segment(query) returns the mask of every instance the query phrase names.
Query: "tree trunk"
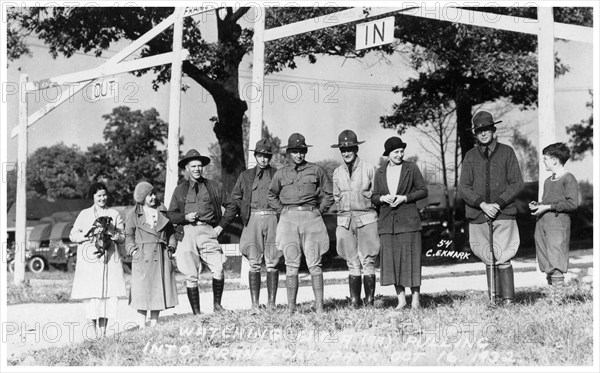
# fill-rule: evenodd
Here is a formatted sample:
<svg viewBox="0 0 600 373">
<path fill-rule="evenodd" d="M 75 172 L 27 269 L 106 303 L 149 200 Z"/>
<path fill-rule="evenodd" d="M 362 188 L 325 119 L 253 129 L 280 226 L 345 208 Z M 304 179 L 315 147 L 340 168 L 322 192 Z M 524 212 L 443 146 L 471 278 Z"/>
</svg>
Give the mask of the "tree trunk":
<svg viewBox="0 0 600 373">
<path fill-rule="evenodd" d="M 243 144 L 243 130 L 242 126 L 243 116 L 247 109 L 247 104 L 243 101 L 231 95 L 224 95 L 220 97 L 215 97 L 215 102 L 217 107 L 218 121 L 215 125 L 214 131 L 220 146 L 221 152 L 221 178 L 226 194 L 231 192 L 240 173 L 245 170 L 246 166 L 244 149 Z"/>
<path fill-rule="evenodd" d="M 472 113 L 471 115 L 472 103 L 466 96 L 466 94 L 459 94 L 456 100 L 457 131 L 459 136 L 461 152 L 461 160 L 463 160 L 466 154 L 475 144 L 475 140 L 472 134 L 468 129 L 472 127 L 471 121 Z"/>
</svg>

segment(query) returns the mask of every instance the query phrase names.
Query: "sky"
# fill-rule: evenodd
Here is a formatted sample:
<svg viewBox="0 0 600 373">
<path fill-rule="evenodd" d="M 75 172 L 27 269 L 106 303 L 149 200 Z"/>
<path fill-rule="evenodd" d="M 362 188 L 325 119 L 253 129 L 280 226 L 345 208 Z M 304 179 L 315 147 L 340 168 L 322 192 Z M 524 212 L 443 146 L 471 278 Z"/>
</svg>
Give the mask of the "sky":
<svg viewBox="0 0 600 373">
<path fill-rule="evenodd" d="M 380 127 L 379 117 L 392 112 L 392 105 L 401 98 L 390 91 L 393 86 L 402 84 L 416 73 L 408 66 L 408 56 L 399 53 L 384 60 L 372 54 L 361 60 L 319 56 L 316 65 L 300 59 L 296 70 L 287 69 L 277 74 L 268 75 L 265 80 L 270 93 L 264 103 L 264 121 L 274 135 L 280 137 L 284 145 L 292 133 L 299 132 L 305 135 L 308 144 L 313 145 L 307 156 L 307 160 L 340 159 L 339 151 L 329 146 L 337 142 L 337 136 L 343 129 L 353 129 L 358 135 L 358 139 L 367 141 L 360 148 L 361 157 L 372 163 L 377 164 L 383 151 L 383 144 L 388 137 L 396 135 L 396 131 Z M 169 104 L 169 85 L 162 85 L 156 92 L 151 88 L 152 73 L 139 78 L 129 74 L 117 75 L 117 97 L 91 103 L 87 95 L 81 92 L 29 128 L 29 153 L 42 146 L 50 146 L 59 142 L 78 146 L 83 150 L 94 143 L 103 142 L 102 132 L 106 123 L 101 117 L 117 106 L 125 105 L 137 110 L 157 109 L 162 119 L 168 122 Z M 588 90 L 593 89 L 593 58 L 592 45 L 556 40 L 555 46 L 558 56 L 570 67 L 570 71 L 556 80 L 556 118 L 557 140 L 566 140 L 566 126 L 588 118 L 592 112 L 585 104 L 591 99 Z M 130 42 L 120 42 L 111 46 L 103 58 L 80 54 L 67 58 L 60 57 L 53 59 L 41 41 L 33 39 L 30 43 L 33 54 L 9 63 L 7 71 L 8 85 L 18 81 L 20 73 L 27 73 L 32 81 L 97 67 Z M 209 144 L 216 141 L 209 118 L 216 115 L 215 106 L 209 94 L 189 78 L 184 77 L 182 81 L 191 87 L 182 96 L 180 134 L 184 137 L 183 152 L 194 147 L 206 155 Z M 502 115 L 502 126 L 517 126 L 537 146 L 537 113 L 535 109 L 524 111 L 516 109 Z M 417 156 L 423 169 L 425 162 L 435 162 L 418 143 L 424 140 L 415 130 L 410 130 L 401 136 L 408 144 L 406 156 Z M 6 90 L 8 134 L 18 122 L 18 95 Z M 240 67 L 240 92 L 243 98 L 250 94 L 251 72 L 251 55 L 247 55 Z M 578 180 L 592 180 L 592 156 L 581 162 L 571 162 L 568 166 Z M 29 114 L 56 98 L 56 90 L 49 89 L 30 96 Z M 7 140 L 7 161 L 16 161 L 17 138 Z M 494 104 L 482 107 L 494 111 Z M 499 137 L 506 142 L 507 138 Z"/>
</svg>

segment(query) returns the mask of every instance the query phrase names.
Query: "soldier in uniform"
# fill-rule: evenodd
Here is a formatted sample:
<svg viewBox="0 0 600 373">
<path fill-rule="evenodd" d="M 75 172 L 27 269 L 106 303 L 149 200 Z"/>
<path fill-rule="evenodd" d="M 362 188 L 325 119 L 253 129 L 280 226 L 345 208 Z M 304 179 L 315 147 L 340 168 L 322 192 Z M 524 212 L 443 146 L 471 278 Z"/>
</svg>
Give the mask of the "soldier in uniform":
<svg viewBox="0 0 600 373">
<path fill-rule="evenodd" d="M 365 141 L 357 141 L 357 135 L 352 130 L 344 130 L 339 135 L 337 144 L 332 145 L 333 148 L 339 148 L 344 164 L 336 168 L 333 174 L 333 193 L 337 208 L 337 224 L 336 233 L 338 253 L 346 260 L 349 271 L 349 288 L 352 305 L 357 309 L 361 304 L 361 280 L 364 279 L 365 303 L 370 306 L 374 306 L 375 280 L 375 261 L 380 250 L 380 243 L 377 222 L 378 216 L 374 205 L 371 200 L 373 190 L 376 167 L 364 161 L 358 157 L 359 145 Z M 361 269 L 363 276 L 361 279 Z"/>
<path fill-rule="evenodd" d="M 275 173 L 268 193 L 269 205 L 281 213 L 276 235 L 277 246 L 283 253 L 286 265 L 286 285 L 288 297 L 288 309 L 290 313 L 295 312 L 298 287 L 298 271 L 303 253 L 305 257 L 307 266 L 311 275 L 313 289 L 315 297 L 315 308 L 317 313 L 323 313 L 323 277 L 321 265 L 321 256 L 329 250 L 329 240 L 326 228 L 322 216 L 333 203 L 332 184 L 330 179 L 323 168 L 305 160 L 307 148 L 311 146 L 306 144 L 304 136 L 298 133 L 293 133 L 288 140 L 287 150 L 292 162 Z"/>
<path fill-rule="evenodd" d="M 261 283 L 260 269 L 263 257 L 267 268 L 267 278 L 268 308 L 275 309 L 279 274 L 277 267 L 282 254 L 276 247 L 277 211 L 268 205 L 268 193 L 273 176 L 277 170 L 269 164 L 273 155 L 272 146 L 268 139 L 263 139 L 258 141 L 254 150 L 254 156 L 256 160 L 256 166 L 241 173 L 232 192 L 232 200 L 237 204 L 244 226 L 240 241 L 241 252 L 249 261 L 250 269 L 248 274 L 252 308 L 258 308 Z"/>
<path fill-rule="evenodd" d="M 198 286 L 198 278 L 203 264 L 207 265 L 212 274 L 213 300 L 214 312 L 220 312 L 224 310 L 221 303 L 224 285 L 223 263 L 227 260 L 218 241 L 218 237 L 234 218 L 237 210 L 236 204 L 226 198 L 222 183 L 203 178 L 203 171 L 205 166 L 210 163 L 210 158 L 203 156 L 196 150 L 192 148 L 178 163 L 179 167 L 186 169 L 189 179 L 178 185 L 173 192 L 167 216 L 172 223 L 178 225 L 178 229 L 183 231 L 183 237 L 176 253 L 177 264 L 179 271 L 185 275 L 188 298 L 194 314 L 200 314 L 200 302 Z M 226 212 L 222 213 L 221 206 L 225 207 Z"/>
</svg>

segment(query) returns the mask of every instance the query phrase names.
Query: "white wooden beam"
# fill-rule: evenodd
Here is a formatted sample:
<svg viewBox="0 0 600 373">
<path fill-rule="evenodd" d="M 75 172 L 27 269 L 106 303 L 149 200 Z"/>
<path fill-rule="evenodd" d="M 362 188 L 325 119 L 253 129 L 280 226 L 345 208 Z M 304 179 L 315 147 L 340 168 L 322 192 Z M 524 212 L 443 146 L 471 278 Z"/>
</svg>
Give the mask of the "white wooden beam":
<svg viewBox="0 0 600 373">
<path fill-rule="evenodd" d="M 172 15 L 163 20 L 159 24 L 136 40 L 105 62 L 105 65 L 113 65 L 120 62 L 167 28 L 173 23 L 174 15 Z M 31 126 L 44 116 L 59 106 L 71 97 L 83 89 L 94 80 L 90 80 L 69 91 L 61 91 L 61 97 L 54 103 L 50 103 L 36 111 L 28 120 L 28 126 Z M 18 129 L 13 129 L 11 133 L 12 139 L 18 135 Z"/>
<path fill-rule="evenodd" d="M 542 160 L 542 149 L 556 141 L 555 110 L 555 68 L 554 41 L 553 12 L 551 7 L 540 7 L 538 10 L 538 68 L 538 135 L 539 139 L 538 148 L 538 159 Z M 547 175 L 544 164 L 541 160 L 539 163 L 539 177 L 538 200 L 541 200 L 543 191 L 543 181 Z"/>
<path fill-rule="evenodd" d="M 27 91 L 33 91 L 67 84 L 71 84 L 114 75 L 126 72 L 144 69 L 152 67 L 172 63 L 174 56 L 174 52 L 169 52 L 161 54 L 129 61 L 123 62 L 116 64 L 105 64 L 93 69 L 63 75 L 35 82 L 28 83 L 27 87 Z M 186 49 L 181 55 L 182 59 L 187 59 L 189 54 Z"/>
<path fill-rule="evenodd" d="M 166 206 L 169 206 L 173 192 L 177 184 L 179 172 L 178 164 L 179 151 L 180 117 L 181 103 L 182 57 L 187 57 L 188 52 L 182 48 L 183 32 L 183 22 L 185 7 L 177 7 L 174 13 L 175 17 L 174 23 L 173 46 L 173 50 L 170 61 L 171 65 L 170 95 L 169 108 L 168 136 L 167 143 L 167 165 L 165 187 L 165 200 Z"/>
<path fill-rule="evenodd" d="M 16 285 L 23 284 L 25 280 L 25 254 L 27 242 L 26 235 L 26 191 L 27 169 L 28 135 L 27 131 L 28 107 L 27 92 L 21 92 L 19 99 L 19 121 L 18 128 L 19 132 L 17 162 L 17 181 L 15 235 L 15 256 L 14 260 L 15 266 L 14 278 L 13 280 Z M 28 80 L 28 74 L 21 74 L 20 79 L 20 87 L 24 86 Z"/>
<path fill-rule="evenodd" d="M 93 80 L 82 82 L 76 87 L 74 86 L 70 86 L 70 90 L 60 90 L 58 99 L 55 103 L 50 103 L 39 109 L 35 112 L 29 116 L 28 123 L 28 127 L 36 123 L 36 122 L 59 106 L 75 94 L 83 89 L 89 85 Z M 19 133 L 19 127 L 14 127 L 11 132 L 11 138 L 16 137 Z"/>
<path fill-rule="evenodd" d="M 265 16 L 255 16 L 256 21 L 254 24 L 252 72 L 252 93 L 256 92 L 256 97 L 251 97 L 250 109 L 249 149 L 253 149 L 257 141 L 261 140 L 262 134 L 264 95 L 264 66 L 265 44 L 264 38 L 265 36 Z M 248 164 L 248 168 L 253 167 L 256 163 L 253 156 L 253 152 L 249 151 L 247 156 Z"/>
<path fill-rule="evenodd" d="M 146 33 L 134 41 L 128 46 L 112 57 L 109 61 L 119 62 L 126 58 L 155 37 L 173 24 L 175 17 L 174 13 L 170 15 Z"/>
<path fill-rule="evenodd" d="M 534 19 L 496 14 L 453 7 L 419 7 L 371 8 L 368 18 L 364 13 L 362 8 L 354 8 L 319 17 L 309 19 L 270 29 L 265 31 L 265 41 L 270 41 L 299 34 L 366 19 L 372 17 L 393 12 L 400 12 L 404 15 L 483 27 L 515 32 L 537 35 L 538 29 L 538 20 Z M 559 23 L 555 23 L 554 33 L 556 38 L 591 43 L 593 42 L 593 28 Z M 415 5 L 418 3 L 406 3 Z"/>
<path fill-rule="evenodd" d="M 593 43 L 593 28 L 584 26 L 573 25 L 554 22 L 554 34 L 555 38 L 563 39 L 571 41 L 581 42 L 591 44 Z"/>
<path fill-rule="evenodd" d="M 371 8 L 369 15 L 365 14 L 364 9 L 358 7 L 342 11 L 293 23 L 265 30 L 264 38 L 265 42 L 304 33 L 335 26 L 357 21 L 364 20 L 368 18 L 393 12 L 406 11 L 406 7 Z"/>
</svg>

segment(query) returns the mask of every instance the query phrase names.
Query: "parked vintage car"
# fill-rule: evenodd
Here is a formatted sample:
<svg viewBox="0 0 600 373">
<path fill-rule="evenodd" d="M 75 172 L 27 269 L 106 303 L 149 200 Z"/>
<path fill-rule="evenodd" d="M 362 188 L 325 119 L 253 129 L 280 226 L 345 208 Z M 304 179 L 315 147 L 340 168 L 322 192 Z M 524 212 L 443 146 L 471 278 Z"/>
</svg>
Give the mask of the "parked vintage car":
<svg viewBox="0 0 600 373">
<path fill-rule="evenodd" d="M 69 234 L 77 214 L 73 212 L 57 212 L 50 216 L 41 219 L 39 224 L 34 226 L 29 236 L 27 250 L 27 269 L 34 273 L 39 273 L 46 269 L 51 265 L 73 271 L 75 262 L 73 257 L 76 255 L 76 244 L 70 242 L 69 238 Z"/>
</svg>

